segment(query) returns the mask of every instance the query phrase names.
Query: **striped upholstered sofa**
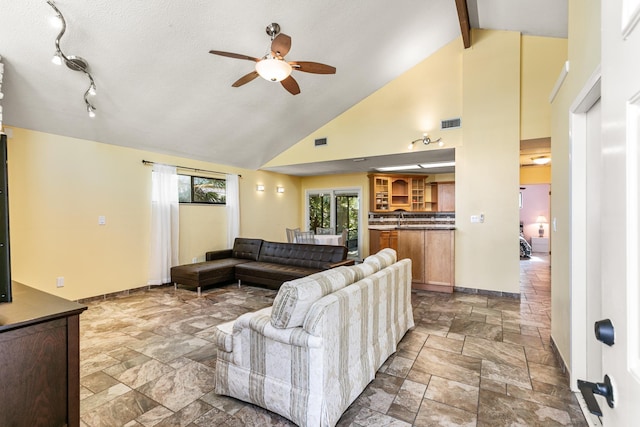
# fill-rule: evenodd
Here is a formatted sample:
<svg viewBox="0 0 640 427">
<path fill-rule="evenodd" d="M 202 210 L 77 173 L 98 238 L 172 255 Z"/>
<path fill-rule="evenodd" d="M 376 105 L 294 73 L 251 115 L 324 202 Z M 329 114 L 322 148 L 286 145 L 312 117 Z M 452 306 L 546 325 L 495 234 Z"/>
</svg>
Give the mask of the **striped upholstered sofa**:
<svg viewBox="0 0 640 427">
<path fill-rule="evenodd" d="M 231 396 L 257 405 L 284 416 L 300 426 L 333 426 L 348 407 L 374 378 L 377 370 L 396 349 L 397 344 L 414 323 L 411 304 L 411 262 L 408 258 L 397 262 L 395 250 L 385 249 L 365 259 L 363 263 L 352 266 L 343 266 L 284 283 L 280 289 L 271 307 L 242 315 L 237 320 L 217 326 L 216 393 Z"/>
</svg>

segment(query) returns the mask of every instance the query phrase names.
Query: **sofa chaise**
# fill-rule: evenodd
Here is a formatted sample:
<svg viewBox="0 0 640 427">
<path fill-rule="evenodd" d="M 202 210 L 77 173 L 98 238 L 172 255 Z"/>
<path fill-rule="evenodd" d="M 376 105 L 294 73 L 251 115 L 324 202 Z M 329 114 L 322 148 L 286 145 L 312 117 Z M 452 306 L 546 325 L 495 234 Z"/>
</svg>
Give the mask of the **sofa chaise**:
<svg viewBox="0 0 640 427">
<path fill-rule="evenodd" d="M 233 249 L 206 252 L 206 262 L 195 263 L 171 267 L 171 280 L 175 285 L 179 284 L 189 288 L 196 288 L 199 295 L 202 287 L 237 280 L 239 285 L 242 281 L 265 286 L 272 289 L 278 289 L 284 282 L 336 267 L 353 264 L 354 260 L 347 260 L 347 249 L 343 246 L 286 243 L 265 241 L 261 239 L 235 238 Z"/>
<path fill-rule="evenodd" d="M 411 302 L 411 259 L 397 261 L 394 249 L 384 249 L 377 254 L 369 256 L 361 264 L 336 268 L 284 283 L 279 290 L 272 306 L 242 315 L 233 321 L 218 325 L 215 331 L 217 353 L 215 392 L 249 402 L 277 413 L 303 427 L 334 426 L 344 412 L 374 378 L 378 369 L 396 349 L 398 342 L 414 324 Z"/>
</svg>

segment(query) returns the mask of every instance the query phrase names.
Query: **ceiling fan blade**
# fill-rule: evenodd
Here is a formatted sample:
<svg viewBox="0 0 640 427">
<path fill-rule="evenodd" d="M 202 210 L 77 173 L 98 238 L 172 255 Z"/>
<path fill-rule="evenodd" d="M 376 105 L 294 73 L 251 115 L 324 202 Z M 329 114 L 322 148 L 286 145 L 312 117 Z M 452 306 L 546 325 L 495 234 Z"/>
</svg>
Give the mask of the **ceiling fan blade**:
<svg viewBox="0 0 640 427">
<path fill-rule="evenodd" d="M 272 54 L 274 57 L 283 58 L 289 51 L 291 47 L 291 37 L 283 33 L 279 33 L 272 42 L 271 47 Z"/>
<path fill-rule="evenodd" d="M 254 80 L 259 74 L 255 71 L 253 71 L 249 73 L 242 77 L 232 84 L 232 87 L 239 87 Z"/>
<path fill-rule="evenodd" d="M 311 73 L 320 74 L 336 74 L 336 68 L 328 65 L 315 62 L 305 61 L 290 61 L 289 63 L 293 68 L 295 70 Z"/>
<path fill-rule="evenodd" d="M 214 50 L 210 50 L 209 53 L 217 55 L 239 59 L 249 60 L 251 61 L 258 62 L 261 60 L 260 59 L 252 57 L 245 55 L 228 52 Z"/>
<path fill-rule="evenodd" d="M 296 95 L 300 93 L 300 89 L 298 84 L 295 79 L 291 76 L 290 76 L 285 79 L 281 81 L 282 86 L 289 92 L 293 95 Z"/>
</svg>

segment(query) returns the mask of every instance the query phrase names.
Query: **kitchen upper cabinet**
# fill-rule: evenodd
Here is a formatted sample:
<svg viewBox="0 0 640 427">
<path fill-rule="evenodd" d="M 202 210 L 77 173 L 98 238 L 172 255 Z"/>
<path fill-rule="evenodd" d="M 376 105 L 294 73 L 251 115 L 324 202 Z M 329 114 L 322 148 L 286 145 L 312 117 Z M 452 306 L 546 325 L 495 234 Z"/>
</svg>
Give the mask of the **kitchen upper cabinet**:
<svg viewBox="0 0 640 427">
<path fill-rule="evenodd" d="M 437 210 L 443 212 L 455 212 L 455 182 L 438 182 L 437 185 Z"/>
<path fill-rule="evenodd" d="M 396 210 L 401 209 L 408 210 L 410 206 L 410 195 L 411 187 L 410 182 L 411 182 L 410 178 L 406 177 L 396 177 L 391 179 L 391 210 Z"/>
<path fill-rule="evenodd" d="M 390 177 L 384 176 L 370 176 L 370 190 L 371 210 L 377 212 L 390 210 L 390 205 L 391 181 Z"/>
<path fill-rule="evenodd" d="M 370 205 L 372 212 L 406 211 L 415 212 L 428 212 L 432 211 L 455 212 L 455 182 L 433 182 L 427 181 L 428 176 L 370 175 Z"/>
</svg>

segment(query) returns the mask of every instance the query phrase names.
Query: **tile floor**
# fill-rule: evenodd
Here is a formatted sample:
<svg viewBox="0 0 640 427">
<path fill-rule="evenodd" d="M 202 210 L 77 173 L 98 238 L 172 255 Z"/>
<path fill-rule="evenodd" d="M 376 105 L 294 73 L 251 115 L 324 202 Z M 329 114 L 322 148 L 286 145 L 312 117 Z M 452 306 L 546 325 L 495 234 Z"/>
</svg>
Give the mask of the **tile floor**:
<svg viewBox="0 0 640 427">
<path fill-rule="evenodd" d="M 397 352 L 387 360 L 374 380 L 348 409 L 339 422 L 338 426 L 553 426 L 560 425 L 587 426 L 586 422 L 549 345 L 550 327 L 550 270 L 547 258 L 535 258 L 521 262 L 521 299 L 458 293 L 451 295 L 422 292 L 413 294 L 415 328 L 404 337 Z M 215 361 L 212 329 L 218 324 L 233 319 L 239 315 L 271 304 L 276 292 L 260 288 L 230 286 L 206 291 L 201 299 L 192 291 L 164 287 L 116 298 L 88 303 L 89 309 L 81 317 L 81 418 L 83 426 L 188 426 L 291 426 L 290 421 L 255 406 L 213 393 Z"/>
</svg>

